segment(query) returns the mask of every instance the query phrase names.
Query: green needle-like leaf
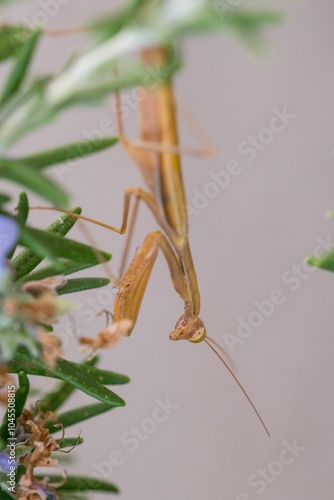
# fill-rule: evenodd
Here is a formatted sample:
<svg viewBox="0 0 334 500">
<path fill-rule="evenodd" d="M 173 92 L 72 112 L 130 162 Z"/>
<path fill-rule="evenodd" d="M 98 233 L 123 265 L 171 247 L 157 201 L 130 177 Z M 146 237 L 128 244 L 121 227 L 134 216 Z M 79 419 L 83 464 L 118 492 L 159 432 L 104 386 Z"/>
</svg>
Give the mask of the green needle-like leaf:
<svg viewBox="0 0 334 500">
<path fill-rule="evenodd" d="M 80 369 L 80 364 L 78 369 L 77 365 L 61 358 L 59 358 L 56 369 L 52 369 L 53 376 L 54 376 L 70 383 L 82 391 L 90 395 L 100 401 L 106 403 L 111 406 L 124 406 L 125 402 L 118 396 L 85 372 L 85 370 Z"/>
<path fill-rule="evenodd" d="M 60 445 L 60 449 L 62 449 L 79 445 L 83 443 L 84 441 L 84 439 L 80 437 L 73 437 L 69 438 L 57 439 L 56 442 Z"/>
<path fill-rule="evenodd" d="M 15 217 L 21 226 L 24 226 L 26 222 L 28 216 L 29 210 L 29 205 L 27 196 L 25 192 L 20 193 L 17 209 L 17 213 Z M 16 244 L 6 258 L 10 259 L 14 253 L 16 249 Z"/>
<path fill-rule="evenodd" d="M 25 239 L 25 235 L 29 232 L 30 237 L 43 246 L 46 251 L 40 254 L 41 260 L 49 255 L 60 258 L 66 258 L 81 263 L 85 263 L 93 265 L 100 263 L 107 262 L 111 257 L 110 253 L 100 251 L 82 243 L 66 238 L 64 238 L 54 233 L 27 227 L 22 233 L 19 243 L 24 246 L 30 245 Z M 16 277 L 19 278 L 23 275 L 22 272 Z"/>
<path fill-rule="evenodd" d="M 79 477 L 71 476 L 67 478 L 67 479 L 65 484 L 57 489 L 57 492 L 61 493 L 68 492 L 76 492 L 78 493 L 82 491 L 98 491 L 105 492 L 118 493 L 119 491 L 117 487 L 113 484 L 105 481 L 90 477 Z M 63 476 L 55 476 L 48 474 L 49 482 L 55 484 L 59 483 L 63 480 Z M 43 479 L 43 476 L 39 476 L 38 479 Z"/>
<path fill-rule="evenodd" d="M 45 411 L 50 411 L 55 412 L 70 396 L 74 392 L 76 388 L 71 384 L 67 382 L 61 382 L 57 384 L 54 390 L 47 394 L 42 397 L 39 406 Z M 96 356 L 91 359 L 86 361 L 82 364 L 78 365 L 79 369 L 86 365 L 90 366 L 94 366 L 98 361 L 98 357 Z"/>
<path fill-rule="evenodd" d="M 65 484 L 56 490 L 60 492 L 58 493 L 68 492 L 93 491 L 103 491 L 111 493 L 119 493 L 119 489 L 114 484 L 91 477 L 89 478 L 85 477 L 81 477 L 69 476 Z M 59 476 L 53 476 L 48 474 L 48 476 L 52 482 L 60 482 L 62 478 Z"/>
<path fill-rule="evenodd" d="M 19 253 L 19 255 L 11 262 L 16 276 L 16 281 L 32 271 L 44 259 L 45 255 L 43 255 L 44 245 L 39 243 L 37 238 L 37 245 L 40 244 L 40 251 L 37 255 L 33 250 L 25 249 Z M 46 233 L 53 233 L 64 237 L 74 225 L 76 223 L 77 219 L 68 215 L 63 215 L 46 228 Z M 81 213 L 81 207 L 76 207 L 71 211 L 77 214 Z M 30 244 L 26 241 L 27 246 L 32 246 L 35 238 L 31 235 L 32 243 Z M 27 232 L 23 236 L 25 239 L 31 234 Z M 52 257 L 54 255 L 51 250 Z"/>
<path fill-rule="evenodd" d="M 58 206 L 67 207 L 68 202 L 68 198 L 60 187 L 55 182 L 41 174 L 29 166 L 10 159 L 0 159 L 0 176 L 13 182 L 17 183 L 34 192 L 43 198 L 53 203 Z"/>
<path fill-rule="evenodd" d="M 118 406 L 124 406 L 125 402 L 117 395 L 105 387 L 98 381 L 84 371 L 80 365 L 79 366 L 64 359 L 58 358 L 56 368 L 51 368 L 39 359 L 34 358 L 26 351 L 20 348 L 17 352 L 14 358 L 9 364 L 9 372 L 13 373 L 17 373 L 22 370 L 29 374 L 53 377 L 67 382 L 83 392 L 104 403 L 108 403 L 111 407 Z"/>
<path fill-rule="evenodd" d="M 25 26 L 14 26 L 4 25 L 0 27 L 0 61 L 1 61 L 16 54 L 25 43 L 30 39 L 32 32 L 30 29 Z"/>
<path fill-rule="evenodd" d="M 131 380 L 127 376 L 113 372 L 96 368 L 95 365 L 98 360 L 97 356 L 81 364 L 72 363 L 72 365 L 80 371 L 82 371 L 102 385 L 121 385 L 129 382 Z M 76 388 L 72 383 L 66 382 L 60 382 L 52 392 L 42 397 L 40 403 L 40 407 L 46 411 L 56 411 L 66 401 Z"/>
<path fill-rule="evenodd" d="M 3 422 L 0 429 L 0 438 L 6 439 L 8 435 L 8 429 L 9 431 L 8 422 L 8 417 L 13 416 L 17 419 L 21 414 L 25 406 L 26 402 L 29 392 L 30 385 L 29 380 L 25 372 L 21 371 L 18 373 L 19 383 L 19 387 L 15 393 L 15 412 L 9 415 L 7 411 L 6 412 L 3 419 Z"/>
<path fill-rule="evenodd" d="M 6 194 L 2 193 L 0 193 L 0 204 L 2 204 L 6 203 L 11 200 L 11 197 Z"/>
<path fill-rule="evenodd" d="M 329 251 L 318 257 L 310 257 L 306 259 L 306 262 L 311 265 L 316 267 L 334 272 L 334 249 L 329 250 Z"/>
<path fill-rule="evenodd" d="M 36 30 L 22 47 L 19 52 L 16 60 L 11 72 L 10 73 L 6 83 L 2 94 L 0 98 L 0 107 L 15 93 L 18 91 L 24 80 L 31 60 L 34 54 L 37 43 L 41 33 L 40 30 Z"/>
<path fill-rule="evenodd" d="M 63 259 L 54 263 L 32 272 L 24 276 L 24 277 L 17 281 L 17 285 L 21 285 L 28 281 L 39 280 L 49 277 L 59 275 L 66 275 L 71 274 L 84 269 L 92 267 L 98 264 L 83 263 L 79 263 L 65 259 Z"/>
<path fill-rule="evenodd" d="M 19 200 L 18 202 L 16 218 L 21 225 L 25 225 L 26 222 L 28 217 L 29 211 L 29 205 L 27 196 L 25 192 L 21 192 L 19 196 Z"/>
<path fill-rule="evenodd" d="M 97 36 L 99 40 L 103 40 L 111 37 L 115 35 L 126 23 L 131 21 L 136 18 L 138 12 L 149 0 L 129 0 L 122 9 L 117 11 L 110 16 L 111 17 L 104 16 L 104 18 L 97 21 L 93 21 L 91 24 L 92 29 L 95 30 Z"/>
<path fill-rule="evenodd" d="M 278 11 L 250 11 L 232 8 L 228 7 L 225 2 L 221 2 L 220 8 L 218 2 L 215 6 L 214 3 L 210 4 L 200 13 L 196 19 L 185 20 L 185 24 L 181 29 L 183 33 L 188 30 L 193 32 L 202 31 L 207 31 L 221 29 L 226 29 L 233 30 L 243 37 L 247 37 L 252 34 L 257 35 L 265 28 L 282 22 L 283 17 Z"/>
<path fill-rule="evenodd" d="M 71 395 L 75 391 L 76 387 L 71 384 L 67 382 L 62 382 L 56 385 L 55 390 L 50 393 L 46 395 L 41 399 L 39 403 L 39 407 L 44 411 L 56 411 Z"/>
<path fill-rule="evenodd" d="M 66 284 L 58 288 L 57 291 L 58 295 L 60 295 L 72 293 L 102 287 L 108 285 L 110 282 L 110 280 L 105 278 L 95 278 L 83 278 L 69 279 Z"/>
<path fill-rule="evenodd" d="M 29 394 L 29 390 L 30 386 L 28 377 L 24 371 L 20 371 L 18 375 L 19 383 L 19 387 L 16 392 L 15 403 L 16 409 L 15 413 L 17 418 L 20 416 L 25 406 L 27 398 Z"/>
<path fill-rule="evenodd" d="M 20 238 L 18 244 L 22 246 L 26 247 L 23 251 L 19 253 L 17 257 L 16 256 L 14 260 L 16 265 L 16 259 L 19 258 L 18 262 L 19 264 L 22 259 L 23 263 L 23 267 L 22 271 L 18 266 L 18 272 L 15 277 L 18 278 L 24 274 L 20 273 L 28 272 L 36 267 L 44 258 L 48 258 L 52 261 L 56 260 L 56 256 L 51 249 L 38 239 L 35 234 L 32 234 L 29 228 L 25 226 L 21 226 Z"/>
<path fill-rule="evenodd" d="M 73 409 L 58 415 L 58 419 L 56 421 L 48 423 L 47 426 L 53 433 L 57 431 L 54 426 L 55 423 L 61 423 L 64 428 L 71 426 L 100 414 L 101 414 L 112 409 L 109 404 L 101 403 L 89 405 Z M 58 429 L 61 430 L 61 428 Z"/>
<path fill-rule="evenodd" d="M 107 138 L 94 139 L 68 144 L 64 146 L 34 154 L 26 157 L 19 158 L 17 161 L 30 166 L 37 171 L 53 165 L 67 162 L 71 160 L 89 155 L 105 149 L 114 145 L 118 142 L 118 137 L 105 137 Z"/>
<path fill-rule="evenodd" d="M 88 375 L 92 377 L 99 382 L 104 385 L 118 385 L 125 384 L 130 382 L 130 378 L 128 376 L 105 370 L 86 364 L 82 365 L 77 365 Z"/>
</svg>

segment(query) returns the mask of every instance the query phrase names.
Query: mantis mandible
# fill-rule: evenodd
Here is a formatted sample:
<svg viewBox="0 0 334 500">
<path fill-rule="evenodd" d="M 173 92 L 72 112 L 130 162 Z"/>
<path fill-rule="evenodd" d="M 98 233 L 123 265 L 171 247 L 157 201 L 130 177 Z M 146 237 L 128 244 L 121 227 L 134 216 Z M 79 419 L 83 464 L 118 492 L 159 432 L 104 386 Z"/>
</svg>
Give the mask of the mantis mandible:
<svg viewBox="0 0 334 500">
<path fill-rule="evenodd" d="M 126 335 L 130 335 L 135 325 L 150 275 L 159 251 L 163 253 L 168 266 L 173 286 L 175 290 L 184 302 L 184 310 L 170 334 L 170 340 L 187 340 L 194 343 L 205 341 L 225 365 L 241 389 L 269 435 L 269 431 L 245 390 L 229 366 L 212 345 L 222 349 L 215 341 L 207 337 L 204 323 L 200 317 L 200 296 L 196 274 L 189 245 L 186 201 L 182 176 L 174 99 L 171 79 L 167 78 L 164 82 L 149 89 L 143 87 L 139 108 L 141 139 L 136 142 L 131 142 L 125 137 L 120 110 L 120 97 L 116 95 L 117 120 L 120 140 L 128 154 L 139 167 L 147 188 L 130 188 L 125 191 L 122 223 L 119 228 L 104 224 L 84 216 L 72 215 L 78 218 L 101 225 L 122 235 L 129 229 L 120 271 L 121 278 L 118 283 L 118 292 L 115 300 L 113 316 L 116 328 L 123 320 L 130 320 Z M 149 233 L 137 251 L 126 271 L 124 269 L 139 201 L 143 201 L 153 215 L 160 229 Z M 166 63 L 168 56 L 168 49 L 160 47 L 142 50 L 141 57 L 145 65 L 159 69 Z M 130 223 L 128 224 L 131 198 L 135 200 Z"/>
</svg>

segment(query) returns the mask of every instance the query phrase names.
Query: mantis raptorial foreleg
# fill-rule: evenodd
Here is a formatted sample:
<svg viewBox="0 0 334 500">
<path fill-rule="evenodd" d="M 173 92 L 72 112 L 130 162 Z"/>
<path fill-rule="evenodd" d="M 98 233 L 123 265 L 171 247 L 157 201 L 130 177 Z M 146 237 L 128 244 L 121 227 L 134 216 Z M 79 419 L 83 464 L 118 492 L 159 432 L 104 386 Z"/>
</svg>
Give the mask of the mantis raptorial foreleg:
<svg viewBox="0 0 334 500">
<path fill-rule="evenodd" d="M 130 319 L 135 326 L 141 304 L 151 272 L 155 262 L 159 249 L 163 252 L 168 265 L 171 278 L 174 288 L 184 301 L 185 305 L 185 316 L 192 316 L 192 311 L 190 308 L 191 302 L 187 296 L 187 288 L 184 278 L 184 274 L 179 261 L 171 245 L 164 234 L 160 231 L 156 231 L 151 233 L 146 237 L 142 246 L 138 249 L 119 286 L 119 291 L 116 298 L 114 308 L 114 317 L 116 322 L 122 319 Z M 198 330 L 201 325 L 204 333 L 204 325 L 197 317 L 192 327 Z M 188 329 L 189 339 L 192 339 L 193 329 Z M 171 339 L 176 340 L 174 330 L 171 334 Z M 133 328 L 128 332 L 129 336 Z"/>
</svg>

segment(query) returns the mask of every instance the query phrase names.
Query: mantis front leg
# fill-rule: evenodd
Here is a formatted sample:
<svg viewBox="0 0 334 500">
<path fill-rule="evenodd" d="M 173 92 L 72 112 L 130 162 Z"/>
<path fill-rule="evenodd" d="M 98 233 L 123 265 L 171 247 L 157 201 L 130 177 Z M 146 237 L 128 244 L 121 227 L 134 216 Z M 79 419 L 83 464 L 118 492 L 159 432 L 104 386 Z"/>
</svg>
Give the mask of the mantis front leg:
<svg viewBox="0 0 334 500">
<path fill-rule="evenodd" d="M 193 301 L 191 296 L 189 296 L 189 288 L 186 282 L 184 270 L 174 250 L 165 235 L 160 231 L 154 231 L 147 236 L 142 245 L 137 251 L 129 267 L 120 282 L 119 289 L 114 306 L 114 318 L 116 322 L 124 319 L 128 319 L 132 321 L 132 326 L 127 333 L 130 335 L 135 325 L 149 278 L 157 256 L 159 248 L 163 253 L 167 263 L 174 288 L 184 302 L 184 311 L 170 335 L 171 340 L 177 340 L 182 339 L 197 342 L 204 340 L 206 333 L 203 321 L 197 315 L 193 308 Z"/>
</svg>

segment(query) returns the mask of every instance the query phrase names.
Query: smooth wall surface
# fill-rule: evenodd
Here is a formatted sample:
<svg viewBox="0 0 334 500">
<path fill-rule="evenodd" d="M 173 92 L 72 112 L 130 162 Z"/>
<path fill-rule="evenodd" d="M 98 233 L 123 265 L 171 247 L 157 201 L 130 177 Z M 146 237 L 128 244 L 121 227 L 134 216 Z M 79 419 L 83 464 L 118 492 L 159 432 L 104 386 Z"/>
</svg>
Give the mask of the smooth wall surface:
<svg viewBox="0 0 334 500">
<path fill-rule="evenodd" d="M 270 429 L 272 437 L 267 437 L 238 387 L 206 345 L 169 342 L 168 335 L 182 311 L 182 303 L 173 290 L 163 257 L 157 260 L 134 334 L 102 357 L 101 365 L 129 375 L 133 382 L 115 390 L 128 402 L 125 408 L 112 411 L 80 426 L 85 443 L 73 452 L 75 472 L 87 475 L 95 472 L 121 486 L 120 500 L 254 500 L 258 498 L 266 500 L 331 500 L 333 496 L 333 316 L 334 275 L 323 271 L 314 271 L 303 263 L 305 257 L 334 244 L 334 222 L 325 218 L 325 211 L 334 207 L 334 124 L 333 1 L 320 0 L 283 4 L 289 14 L 286 23 L 268 32 L 272 53 L 263 63 L 255 62 L 232 41 L 221 36 L 188 39 L 184 49 L 186 64 L 176 83 L 178 98 L 193 112 L 215 146 L 216 154 L 211 160 L 184 158 L 184 175 L 190 213 L 190 238 L 202 296 L 202 313 L 209 335 L 229 350 L 239 376 Z M 136 168 L 119 146 L 62 170 L 54 169 L 51 175 L 70 188 L 75 204 L 83 204 L 85 214 L 117 225 L 121 218 L 123 190 L 142 182 Z M 106 117 L 114 122 L 111 99 L 102 107 L 68 111 L 62 120 L 28 137 L 15 148 L 16 155 L 77 140 L 93 135 Z M 83 49 L 84 37 L 44 38 L 33 70 L 43 74 L 60 68 L 71 51 Z M 60 3 L 57 14 L 49 19 L 48 29 L 83 25 L 88 17 L 108 12 L 111 3 L 106 0 L 91 2 L 72 0 Z M 92 337 L 103 325 L 101 318 L 90 322 L 87 311 L 105 307 L 112 294 L 100 293 L 77 297 L 84 315 L 75 315 L 78 330 Z M 4 20 L 33 22 L 41 8 L 41 1 L 5 7 Z M 91 231 L 101 248 L 114 252 L 113 268 L 121 261 L 122 237 L 93 227 Z M 132 252 L 156 225 L 152 217 L 144 207 L 140 214 Z M 79 357 L 76 339 L 71 335 L 68 320 L 63 326 L 69 356 Z M 129 136 L 137 137 L 136 106 L 130 107 L 126 125 Z M 190 146 L 194 142 L 181 118 L 182 143 Z M 52 219 L 52 214 L 33 213 L 32 222 L 43 224 Z M 76 402 L 87 403 L 89 398 L 76 395 Z M 67 435 L 74 435 L 78 428 L 71 428 Z"/>
</svg>

